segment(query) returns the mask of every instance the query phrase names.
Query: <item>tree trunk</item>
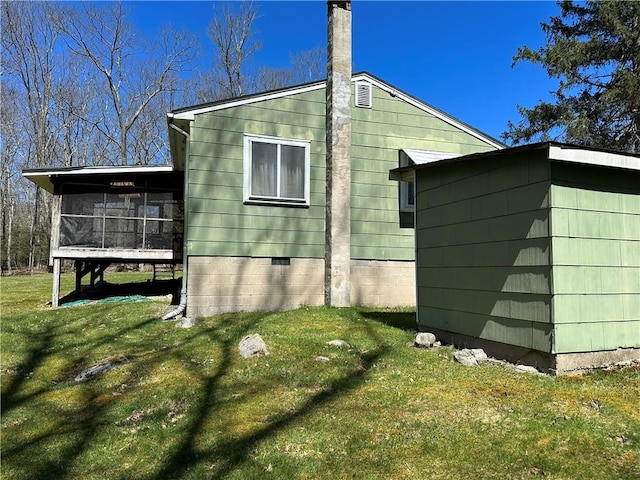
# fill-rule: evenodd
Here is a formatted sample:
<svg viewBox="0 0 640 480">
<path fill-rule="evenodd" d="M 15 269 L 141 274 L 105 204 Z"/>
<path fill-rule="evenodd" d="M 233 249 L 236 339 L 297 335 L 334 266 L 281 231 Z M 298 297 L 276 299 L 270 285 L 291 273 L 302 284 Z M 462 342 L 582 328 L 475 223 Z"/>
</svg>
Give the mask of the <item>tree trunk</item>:
<svg viewBox="0 0 640 480">
<path fill-rule="evenodd" d="M 30 273 L 34 273 L 35 261 L 36 235 L 38 219 L 39 207 L 40 202 L 39 199 L 39 195 L 40 187 L 36 187 L 34 199 L 34 210 L 30 230 L 29 257 L 29 269 Z"/>
</svg>

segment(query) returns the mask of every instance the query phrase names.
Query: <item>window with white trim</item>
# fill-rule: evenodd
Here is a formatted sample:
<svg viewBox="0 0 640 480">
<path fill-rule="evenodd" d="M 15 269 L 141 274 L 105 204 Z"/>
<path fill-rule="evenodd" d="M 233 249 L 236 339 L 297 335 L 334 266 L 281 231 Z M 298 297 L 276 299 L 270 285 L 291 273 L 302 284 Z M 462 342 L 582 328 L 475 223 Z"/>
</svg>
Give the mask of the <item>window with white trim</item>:
<svg viewBox="0 0 640 480">
<path fill-rule="evenodd" d="M 244 203 L 260 203 L 305 206 L 309 206 L 310 141 L 251 135 L 244 135 Z"/>
</svg>

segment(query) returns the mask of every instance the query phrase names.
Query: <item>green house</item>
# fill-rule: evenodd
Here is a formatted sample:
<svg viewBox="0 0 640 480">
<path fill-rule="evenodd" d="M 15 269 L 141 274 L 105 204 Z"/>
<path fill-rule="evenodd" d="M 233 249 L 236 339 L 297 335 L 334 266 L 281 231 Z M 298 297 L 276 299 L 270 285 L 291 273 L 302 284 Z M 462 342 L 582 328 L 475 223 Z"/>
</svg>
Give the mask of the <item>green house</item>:
<svg viewBox="0 0 640 480">
<path fill-rule="evenodd" d="M 416 193 L 417 313 L 419 326 L 457 345 L 484 347 L 499 356 L 563 373 L 618 361 L 640 358 L 640 155 L 617 153 L 556 143 L 542 143 L 437 161 L 391 171 L 395 180 L 413 181 Z"/>
<path fill-rule="evenodd" d="M 283 309 L 324 304 L 326 171 L 326 81 L 175 110 L 167 116 L 173 166 L 185 173 L 184 258 L 188 315 L 196 317 L 223 312 Z M 350 298 L 353 305 L 397 306 L 415 304 L 413 197 L 410 187 L 389 181 L 388 170 L 426 158 L 442 158 L 496 150 L 503 147 L 498 141 L 369 74 L 353 74 L 351 83 Z"/>
</svg>

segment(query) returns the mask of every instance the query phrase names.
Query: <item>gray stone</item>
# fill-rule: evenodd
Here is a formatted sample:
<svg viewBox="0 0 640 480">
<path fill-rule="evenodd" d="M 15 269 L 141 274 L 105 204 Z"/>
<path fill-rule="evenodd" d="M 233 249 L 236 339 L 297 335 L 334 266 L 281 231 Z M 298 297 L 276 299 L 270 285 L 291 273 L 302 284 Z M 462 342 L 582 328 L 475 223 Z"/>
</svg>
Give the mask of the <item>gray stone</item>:
<svg viewBox="0 0 640 480">
<path fill-rule="evenodd" d="M 330 359 L 328 357 L 324 356 L 318 356 L 314 359 L 319 362 L 323 362 L 325 363 L 330 361 Z"/>
<path fill-rule="evenodd" d="M 459 363 L 466 366 L 477 366 L 478 362 L 473 355 L 470 350 L 466 349 L 455 351 L 453 355 L 455 360 Z"/>
<path fill-rule="evenodd" d="M 351 348 L 349 344 L 345 341 L 340 339 L 336 339 L 325 343 L 328 345 L 340 348 Z"/>
<path fill-rule="evenodd" d="M 176 325 L 177 327 L 182 328 L 190 328 L 196 325 L 196 321 L 195 320 L 188 317 L 183 317 Z"/>
<path fill-rule="evenodd" d="M 488 359 L 488 357 L 484 350 L 479 348 L 477 349 L 470 349 L 471 353 L 476 360 L 479 364 L 482 363 L 486 362 Z"/>
<path fill-rule="evenodd" d="M 105 364 L 96 365 L 89 368 L 85 370 L 76 376 L 75 379 L 76 382 L 82 382 L 91 380 L 97 376 L 101 375 L 117 367 L 115 364 L 109 363 L 103 363 Z"/>
<path fill-rule="evenodd" d="M 239 346 L 240 354 L 245 358 L 249 358 L 257 356 L 266 355 L 270 355 L 266 344 L 262 338 L 259 334 L 252 334 L 245 337 L 240 341 Z"/>
<path fill-rule="evenodd" d="M 538 374 L 540 373 L 535 367 L 527 365 L 517 365 L 516 364 L 515 369 L 517 372 Z"/>
<path fill-rule="evenodd" d="M 462 349 L 454 352 L 454 359 L 460 363 L 467 366 L 476 366 L 487 361 L 488 357 L 485 352 L 481 349 Z"/>
<path fill-rule="evenodd" d="M 436 342 L 436 337 L 433 333 L 427 332 L 421 332 L 416 335 L 414 343 L 416 347 L 421 348 L 429 348 L 433 347 Z"/>
</svg>

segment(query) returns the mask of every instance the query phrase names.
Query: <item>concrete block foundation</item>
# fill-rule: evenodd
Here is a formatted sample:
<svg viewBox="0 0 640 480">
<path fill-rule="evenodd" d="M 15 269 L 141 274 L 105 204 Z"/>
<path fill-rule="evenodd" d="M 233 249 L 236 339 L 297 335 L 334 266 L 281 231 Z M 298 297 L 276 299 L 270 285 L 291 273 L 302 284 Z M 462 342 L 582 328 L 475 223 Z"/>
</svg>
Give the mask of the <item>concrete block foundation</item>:
<svg viewBox="0 0 640 480">
<path fill-rule="evenodd" d="M 195 318 L 228 312 L 249 311 L 277 311 L 293 309 L 305 306 L 320 306 L 324 304 L 324 259 L 302 258 L 279 259 L 243 257 L 189 257 L 187 315 Z M 378 307 L 415 306 L 415 284 L 414 261 L 351 260 L 351 305 Z"/>
</svg>

